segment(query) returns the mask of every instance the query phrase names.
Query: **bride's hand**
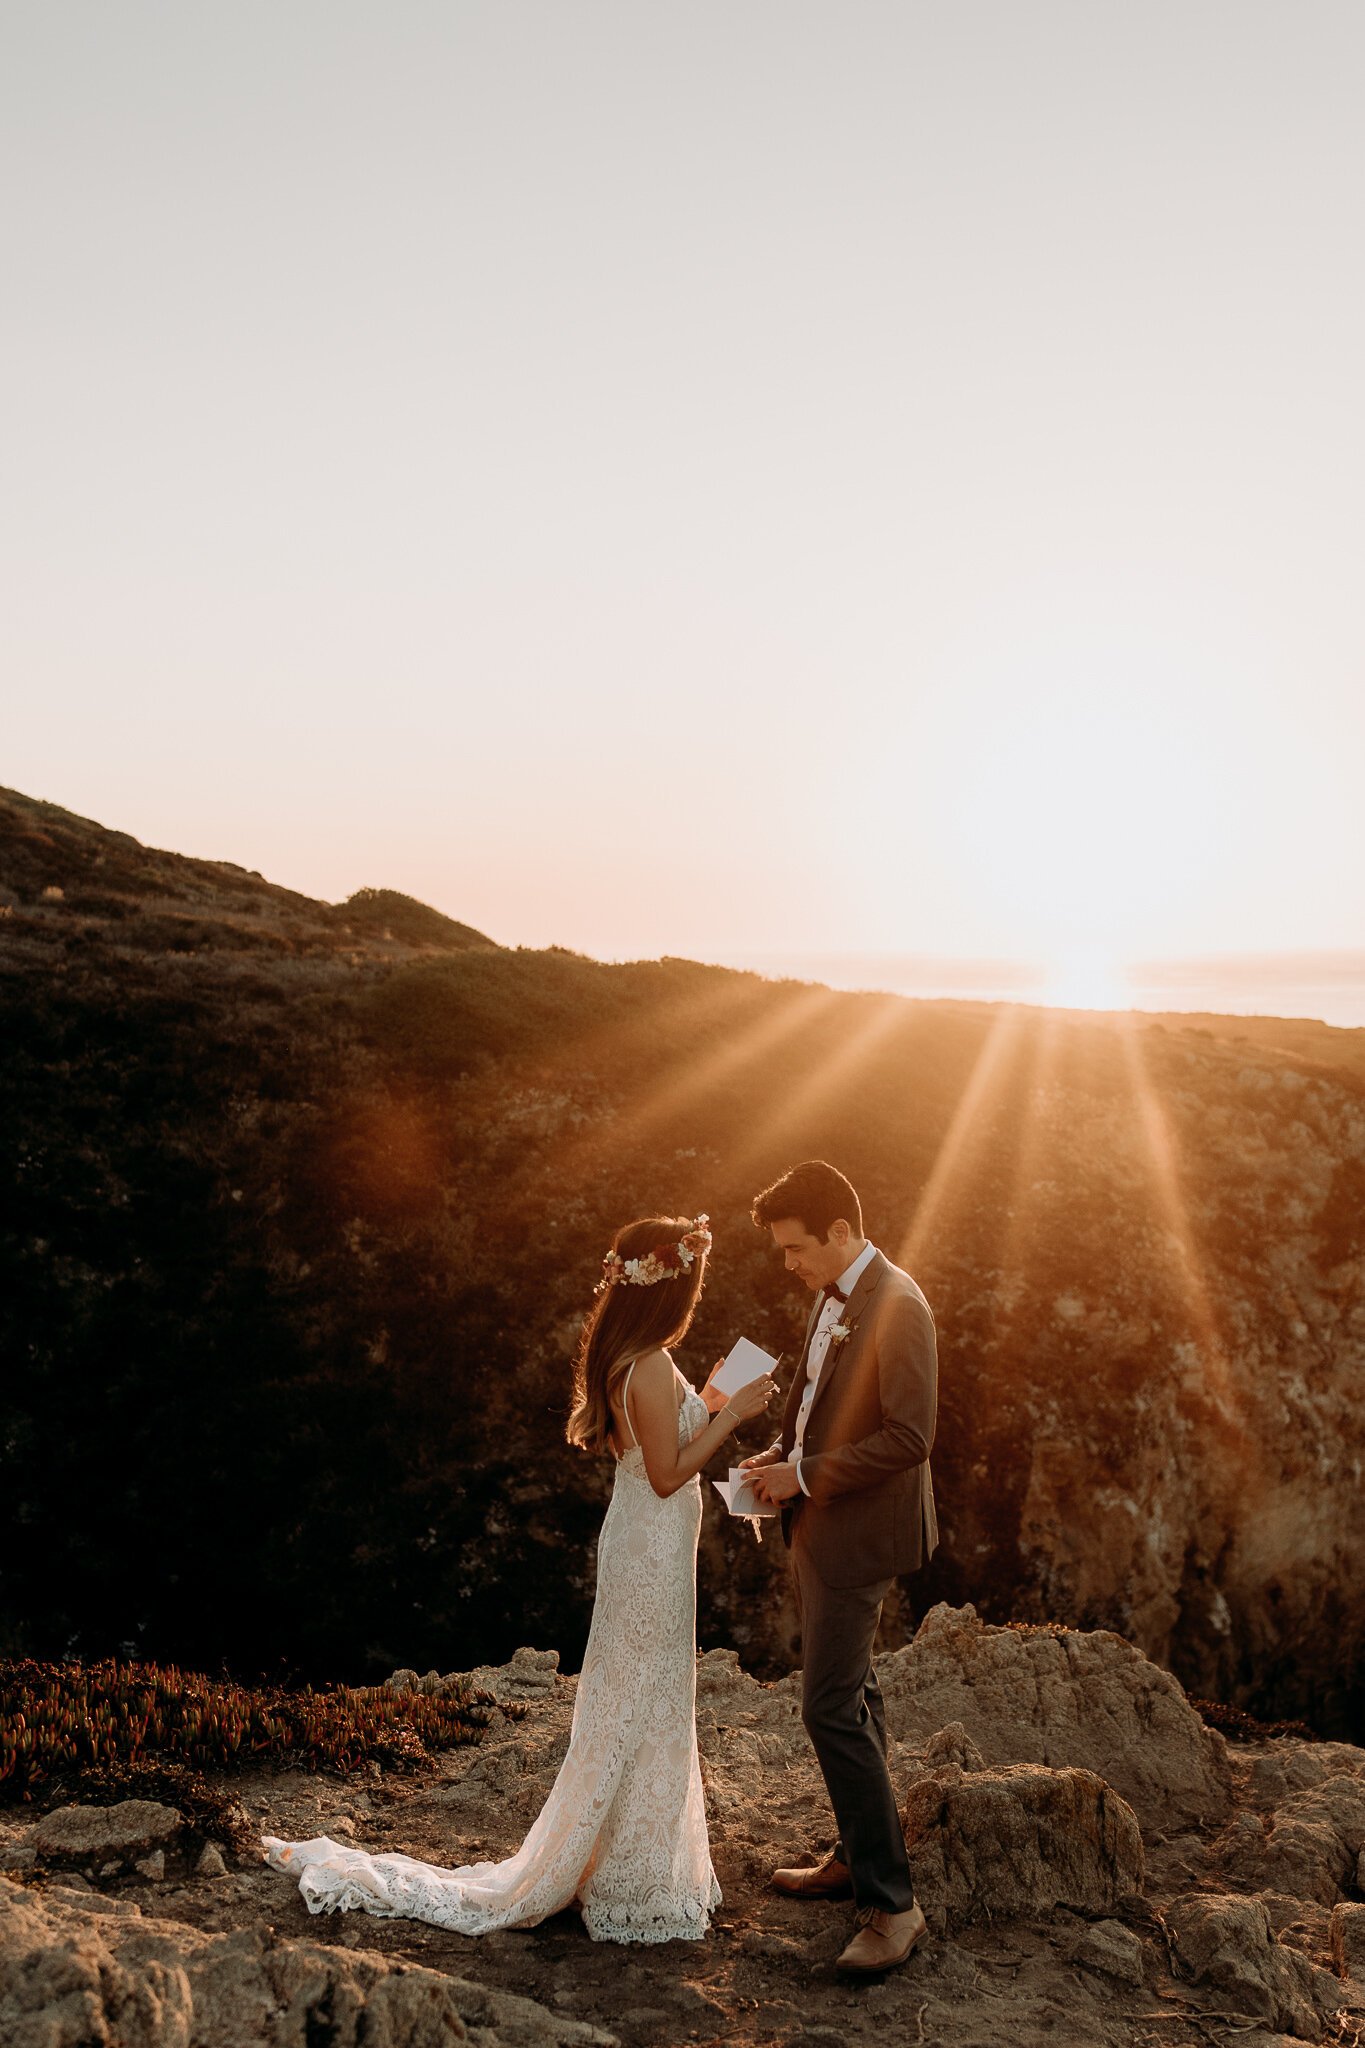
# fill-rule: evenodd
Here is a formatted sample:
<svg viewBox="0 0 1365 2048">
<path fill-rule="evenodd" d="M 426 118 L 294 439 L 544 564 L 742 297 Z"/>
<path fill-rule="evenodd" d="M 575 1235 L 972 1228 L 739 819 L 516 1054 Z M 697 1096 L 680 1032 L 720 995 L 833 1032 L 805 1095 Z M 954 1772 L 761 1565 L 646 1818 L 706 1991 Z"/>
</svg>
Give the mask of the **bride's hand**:
<svg viewBox="0 0 1365 2048">
<path fill-rule="evenodd" d="M 701 1391 L 701 1396 L 709 1412 L 714 1418 L 727 1403 L 727 1397 L 712 1385 L 714 1378 L 724 1361 L 718 1358 Z"/>
<path fill-rule="evenodd" d="M 762 1375 L 741 1388 L 729 1398 L 728 1406 L 738 1422 L 745 1422 L 762 1413 L 776 1390 L 776 1380 L 770 1375 Z"/>
</svg>

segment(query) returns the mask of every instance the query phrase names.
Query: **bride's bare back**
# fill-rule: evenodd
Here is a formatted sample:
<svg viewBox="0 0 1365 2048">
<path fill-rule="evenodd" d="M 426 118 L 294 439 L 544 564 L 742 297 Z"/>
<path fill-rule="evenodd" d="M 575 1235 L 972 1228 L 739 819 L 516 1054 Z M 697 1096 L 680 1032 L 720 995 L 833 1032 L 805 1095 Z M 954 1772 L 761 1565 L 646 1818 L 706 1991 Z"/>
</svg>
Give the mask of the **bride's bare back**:
<svg viewBox="0 0 1365 2048">
<path fill-rule="evenodd" d="M 680 1410 L 690 1389 L 665 1348 L 643 1353 L 628 1365 L 613 1385 L 607 1400 L 612 1420 L 611 1434 L 613 1453 L 619 1458 L 623 1449 L 639 1446 L 642 1440 L 637 1422 L 640 1395 L 649 1393 L 655 1385 L 670 1387 L 675 1407 Z"/>
</svg>

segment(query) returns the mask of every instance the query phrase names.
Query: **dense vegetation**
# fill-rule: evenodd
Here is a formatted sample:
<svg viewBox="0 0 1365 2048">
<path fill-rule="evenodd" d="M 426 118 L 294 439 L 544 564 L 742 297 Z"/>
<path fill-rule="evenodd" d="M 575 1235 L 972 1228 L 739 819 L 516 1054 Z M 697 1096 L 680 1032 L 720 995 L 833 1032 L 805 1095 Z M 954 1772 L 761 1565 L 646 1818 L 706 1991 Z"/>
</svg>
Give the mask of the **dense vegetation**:
<svg viewBox="0 0 1365 2048">
<path fill-rule="evenodd" d="M 434 1693 L 331 1687 L 324 1689 L 250 1688 L 147 1662 L 0 1659 L 0 1803 L 50 1796 L 55 1789 L 73 1790 L 119 1766 L 135 1779 L 168 1768 L 197 1773 L 269 1764 L 345 1775 L 372 1761 L 399 1771 L 427 1760 L 430 1753 L 476 1741 L 490 1719 L 487 1697 L 464 1685 Z"/>
<path fill-rule="evenodd" d="M 711 1212 L 717 1245 L 707 1297 L 681 1362 L 698 1377 L 738 1332 L 790 1350 L 805 1312 L 747 1213 L 752 1193 L 797 1157 L 832 1156 L 856 1181 L 875 1241 L 911 1265 L 938 1313 L 943 1373 L 935 1470 L 946 1540 L 892 1630 L 936 1597 L 973 1598 L 983 1611 L 1105 1623 L 1135 1634 L 1203 1691 L 1341 1726 L 1360 1708 L 1361 1585 L 1316 1528 L 1274 1570 L 1229 1528 L 1238 1488 L 1273 1434 L 1264 1374 L 1277 1359 L 1326 1417 L 1360 1351 L 1363 1034 L 1232 1020 L 1118 1022 L 833 992 L 670 960 L 609 967 L 560 951 L 511 951 L 393 891 L 319 905 L 230 866 L 158 854 L 45 805 L 0 795 L 0 1106 L 11 1165 L 0 1203 L 0 1651 L 35 1657 L 135 1655 L 251 1678 L 371 1683 L 399 1665 L 465 1669 L 527 1642 L 581 1651 L 609 1471 L 563 1444 L 569 1354 L 611 1229 L 652 1207 Z M 700 1633 L 775 1671 L 792 1645 L 780 1549 L 707 1516 Z M 1133 1492 L 1180 1483 L 1179 1525 L 1151 1572 L 1132 1544 Z"/>
</svg>

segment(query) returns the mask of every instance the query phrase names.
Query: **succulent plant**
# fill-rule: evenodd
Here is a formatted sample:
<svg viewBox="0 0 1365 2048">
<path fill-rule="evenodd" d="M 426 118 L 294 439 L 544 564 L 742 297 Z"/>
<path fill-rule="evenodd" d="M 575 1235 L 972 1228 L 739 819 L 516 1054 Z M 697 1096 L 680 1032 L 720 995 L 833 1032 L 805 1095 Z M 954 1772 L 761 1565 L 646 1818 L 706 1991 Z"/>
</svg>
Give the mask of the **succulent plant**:
<svg viewBox="0 0 1365 2048">
<path fill-rule="evenodd" d="M 440 1750 L 478 1740 L 489 1718 L 489 1697 L 457 1684 L 437 1695 L 337 1686 L 324 1689 L 251 1688 L 171 1666 L 108 1659 L 94 1663 L 0 1660 L 0 1803 L 23 1799 L 53 1780 L 67 1780 L 102 1767 L 177 1764 L 196 1769 L 227 1769 L 268 1761 L 299 1768 L 347 1773 L 372 1760 L 396 1769 L 410 1768 Z"/>
</svg>

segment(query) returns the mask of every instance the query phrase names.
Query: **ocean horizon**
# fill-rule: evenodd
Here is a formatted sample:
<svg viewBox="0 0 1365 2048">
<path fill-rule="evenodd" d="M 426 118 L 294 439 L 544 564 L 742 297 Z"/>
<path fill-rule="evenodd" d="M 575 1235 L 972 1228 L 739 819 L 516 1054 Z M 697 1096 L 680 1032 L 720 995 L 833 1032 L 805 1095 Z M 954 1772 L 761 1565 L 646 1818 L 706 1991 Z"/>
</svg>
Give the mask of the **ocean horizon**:
<svg viewBox="0 0 1365 2048">
<path fill-rule="evenodd" d="M 1209 956 L 1108 965 L 1092 976 L 1052 970 L 1040 963 L 861 952 L 729 952 L 715 957 L 714 964 L 747 969 L 767 976 L 822 983 L 840 990 L 890 993 L 919 999 L 1028 1004 L 1062 1009 L 1255 1016 L 1313 1020 L 1347 1030 L 1365 1028 L 1365 952 L 1341 950 L 1277 954 Z"/>
</svg>

